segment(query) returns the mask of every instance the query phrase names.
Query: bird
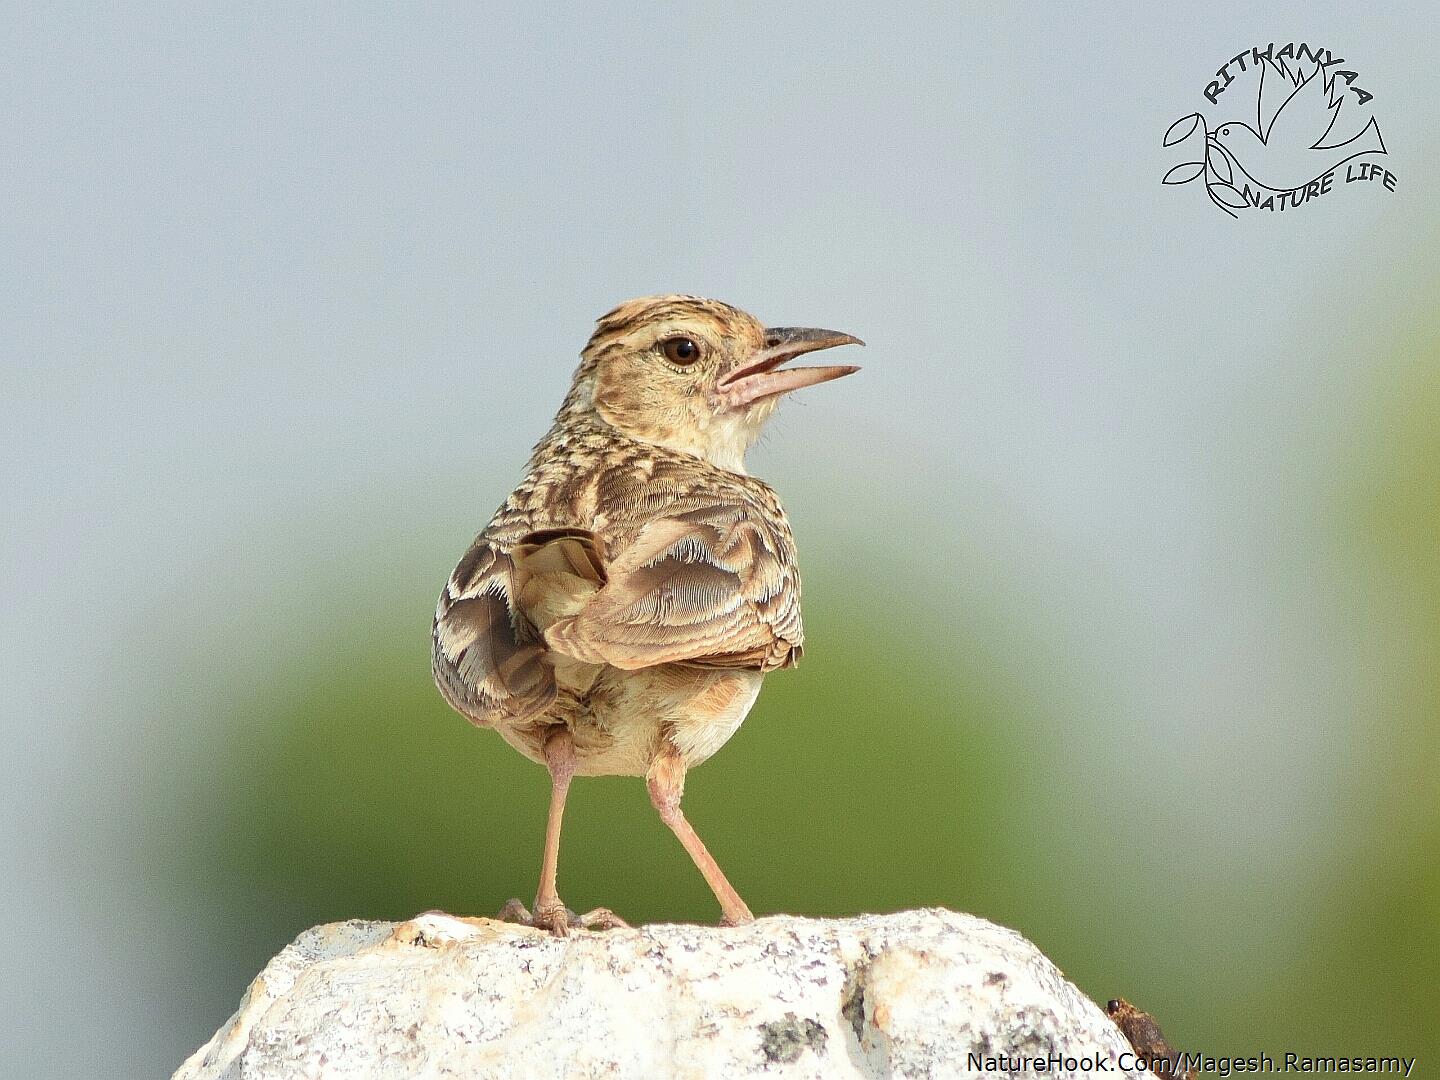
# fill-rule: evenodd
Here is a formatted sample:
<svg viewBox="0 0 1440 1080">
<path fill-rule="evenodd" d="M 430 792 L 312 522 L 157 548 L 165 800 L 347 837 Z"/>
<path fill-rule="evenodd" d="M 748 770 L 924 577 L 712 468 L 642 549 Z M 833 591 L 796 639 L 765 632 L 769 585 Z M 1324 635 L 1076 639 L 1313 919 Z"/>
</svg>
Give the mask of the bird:
<svg viewBox="0 0 1440 1080">
<path fill-rule="evenodd" d="M 1327 76 L 1319 65 L 1304 78 L 1273 61 L 1261 62 L 1255 127 L 1239 121 L 1228 122 L 1207 133 L 1207 142 L 1223 151 L 1242 173 L 1261 188 L 1277 191 L 1297 190 L 1354 157 L 1365 153 L 1386 153 L 1375 116 L 1357 133 L 1343 141 L 1333 134 L 1341 112 L 1341 100 L 1335 96 L 1334 76 Z"/>
<path fill-rule="evenodd" d="M 433 676 L 443 699 L 475 726 L 488 729 L 550 773 L 551 792 L 537 892 L 531 908 L 512 898 L 497 916 L 564 936 L 576 928 L 606 929 L 629 924 L 605 907 L 578 915 L 562 902 L 557 887 L 559 841 L 567 793 L 574 776 L 643 776 L 651 804 L 693 860 L 720 905 L 723 926 L 749 923 L 754 916 L 684 815 L 681 802 L 687 771 L 709 759 L 734 734 L 754 704 L 765 674 L 797 665 L 802 653 L 801 585 L 792 531 L 776 491 L 746 472 L 744 458 L 783 396 L 852 374 L 855 365 L 782 367 L 805 353 L 864 342 L 848 333 L 804 327 L 769 327 L 727 302 L 671 293 L 628 300 L 599 318 L 552 426 L 534 448 L 525 475 L 456 565 L 438 599 L 432 631 Z"/>
</svg>

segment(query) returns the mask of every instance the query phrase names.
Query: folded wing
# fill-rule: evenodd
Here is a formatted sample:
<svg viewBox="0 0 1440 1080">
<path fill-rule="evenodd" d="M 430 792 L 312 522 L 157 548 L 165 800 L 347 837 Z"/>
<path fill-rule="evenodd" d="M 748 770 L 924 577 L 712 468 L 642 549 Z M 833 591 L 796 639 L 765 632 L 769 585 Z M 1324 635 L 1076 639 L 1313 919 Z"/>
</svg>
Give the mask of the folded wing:
<svg viewBox="0 0 1440 1080">
<path fill-rule="evenodd" d="M 790 546 L 738 502 L 716 501 L 649 521 L 605 568 L 605 581 L 575 614 L 555 620 L 543 633 L 551 649 L 587 663 L 603 663 L 628 670 L 679 662 L 708 666 L 743 667 L 766 671 L 796 663 L 803 640 L 799 603 L 799 584 Z"/>
</svg>

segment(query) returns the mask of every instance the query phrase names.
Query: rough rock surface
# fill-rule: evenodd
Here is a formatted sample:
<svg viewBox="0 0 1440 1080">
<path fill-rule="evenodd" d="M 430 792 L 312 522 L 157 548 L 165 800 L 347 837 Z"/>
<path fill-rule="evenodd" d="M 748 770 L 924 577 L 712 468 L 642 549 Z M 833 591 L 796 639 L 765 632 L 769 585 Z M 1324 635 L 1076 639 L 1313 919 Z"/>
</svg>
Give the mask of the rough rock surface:
<svg viewBox="0 0 1440 1080">
<path fill-rule="evenodd" d="M 175 1073 L 175 1080 L 293 1080 L 304 1077 L 629 1078 L 913 1078 L 975 1075 L 968 1054 L 1062 1058 L 1037 1076 L 1094 1075 L 1097 1054 L 1112 1075 L 1141 1075 L 1118 1068 L 1130 1047 L 1114 1024 L 1025 938 L 975 917 L 932 909 L 834 920 L 776 916 L 739 928 L 662 925 L 551 938 L 540 932 L 499 922 L 429 913 L 401 924 L 355 921 L 314 927 L 277 955 L 251 984 L 236 1014 Z"/>
</svg>

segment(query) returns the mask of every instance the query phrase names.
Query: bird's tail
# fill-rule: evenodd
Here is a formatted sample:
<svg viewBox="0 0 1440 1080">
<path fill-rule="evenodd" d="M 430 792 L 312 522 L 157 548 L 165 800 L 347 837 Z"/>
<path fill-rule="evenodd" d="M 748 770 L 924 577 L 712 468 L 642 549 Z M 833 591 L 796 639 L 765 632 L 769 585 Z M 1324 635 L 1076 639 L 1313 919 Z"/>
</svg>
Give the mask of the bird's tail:
<svg viewBox="0 0 1440 1080">
<path fill-rule="evenodd" d="M 1351 157 L 1367 153 L 1386 153 L 1386 148 L 1384 144 L 1376 118 L 1372 116 L 1366 126 L 1361 132 L 1345 143 L 1341 144 Z"/>
</svg>

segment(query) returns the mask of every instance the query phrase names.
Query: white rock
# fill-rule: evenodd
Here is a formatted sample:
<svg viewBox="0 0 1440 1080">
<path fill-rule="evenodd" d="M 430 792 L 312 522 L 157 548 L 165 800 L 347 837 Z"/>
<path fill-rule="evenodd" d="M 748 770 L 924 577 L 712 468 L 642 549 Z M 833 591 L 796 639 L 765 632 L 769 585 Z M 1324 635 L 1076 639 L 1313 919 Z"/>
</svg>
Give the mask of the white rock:
<svg viewBox="0 0 1440 1080">
<path fill-rule="evenodd" d="M 175 1073 L 175 1080 L 297 1080 L 301 1078 L 638 1078 L 914 1078 L 976 1075 L 969 1054 L 1062 1058 L 1037 1076 L 1145 1075 L 1119 1068 L 1130 1047 L 1115 1025 L 1030 943 L 1015 933 L 974 917 L 933 909 L 835 920 L 775 916 L 741 928 L 665 925 L 573 935 L 562 940 L 510 924 L 430 913 L 401 924 L 356 921 L 313 927 L 275 957 L 249 987 L 236 1014 Z"/>
</svg>

